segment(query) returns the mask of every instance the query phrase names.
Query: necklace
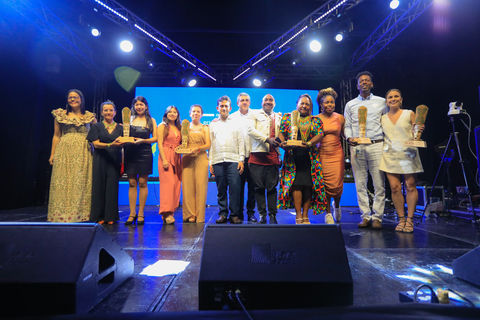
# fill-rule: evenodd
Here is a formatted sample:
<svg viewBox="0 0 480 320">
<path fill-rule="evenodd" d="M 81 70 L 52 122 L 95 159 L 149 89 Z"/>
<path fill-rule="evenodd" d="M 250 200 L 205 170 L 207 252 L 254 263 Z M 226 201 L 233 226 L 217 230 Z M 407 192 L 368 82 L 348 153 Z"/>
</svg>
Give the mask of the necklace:
<svg viewBox="0 0 480 320">
<path fill-rule="evenodd" d="M 300 116 L 298 120 L 299 124 L 299 127 L 301 135 L 302 141 L 307 142 L 311 129 L 311 116 L 309 115 L 310 116 L 302 117 Z"/>
<path fill-rule="evenodd" d="M 105 126 L 105 127 L 110 134 L 112 132 L 114 127 L 116 126 L 116 122 L 114 121 L 113 120 L 111 124 L 109 124 L 104 120 L 102 121 Z"/>
</svg>

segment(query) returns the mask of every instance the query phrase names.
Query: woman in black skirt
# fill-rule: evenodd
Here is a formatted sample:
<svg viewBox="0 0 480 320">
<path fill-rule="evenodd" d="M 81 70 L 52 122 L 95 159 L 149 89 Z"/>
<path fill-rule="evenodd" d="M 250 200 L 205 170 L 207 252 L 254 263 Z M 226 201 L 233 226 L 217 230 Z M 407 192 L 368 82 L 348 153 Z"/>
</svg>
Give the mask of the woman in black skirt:
<svg viewBox="0 0 480 320">
<path fill-rule="evenodd" d="M 92 198 L 91 206 L 90 221 L 101 224 L 106 223 L 110 225 L 119 220 L 118 207 L 118 188 L 120 173 L 120 169 L 122 158 L 122 147 L 123 143 L 119 142 L 119 137 L 123 136 L 123 129 L 122 125 L 118 124 L 113 120 L 115 116 L 116 112 L 115 106 L 112 101 L 107 101 L 101 104 L 101 114 L 104 120 L 92 126 L 87 136 L 87 140 L 93 143 L 95 150 L 93 159 Z"/>
</svg>

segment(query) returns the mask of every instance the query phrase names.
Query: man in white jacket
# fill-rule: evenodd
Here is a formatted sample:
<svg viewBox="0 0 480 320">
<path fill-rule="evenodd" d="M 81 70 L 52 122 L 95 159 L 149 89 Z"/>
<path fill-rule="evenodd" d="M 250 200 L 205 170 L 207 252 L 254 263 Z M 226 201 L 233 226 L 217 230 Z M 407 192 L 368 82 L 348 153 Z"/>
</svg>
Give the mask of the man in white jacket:
<svg viewBox="0 0 480 320">
<path fill-rule="evenodd" d="M 243 223 L 239 218 L 240 211 L 243 207 L 240 203 L 240 176 L 243 172 L 244 168 L 244 143 L 242 130 L 229 114 L 231 110 L 231 99 L 227 96 L 222 96 L 217 101 L 217 110 L 221 116 L 210 123 L 210 134 L 211 146 L 209 156 L 210 172 L 215 175 L 215 179 L 217 187 L 217 198 L 219 209 L 219 218 L 215 223 L 226 223 L 228 219 L 230 209 L 230 221 L 236 224 Z M 227 189 L 228 191 L 228 200 L 227 197 Z"/>
<path fill-rule="evenodd" d="M 255 184 L 255 195 L 260 218 L 259 223 L 264 225 L 267 221 L 267 201 L 268 204 L 269 224 L 277 224 L 276 216 L 277 210 L 277 186 L 279 177 L 280 154 L 278 148 L 280 143 L 276 139 L 279 133 L 281 116 L 273 112 L 275 105 L 275 100 L 272 95 L 268 94 L 262 100 L 262 109 L 253 111 L 248 117 L 247 132 L 251 139 L 252 146 L 248 165 Z"/>
</svg>

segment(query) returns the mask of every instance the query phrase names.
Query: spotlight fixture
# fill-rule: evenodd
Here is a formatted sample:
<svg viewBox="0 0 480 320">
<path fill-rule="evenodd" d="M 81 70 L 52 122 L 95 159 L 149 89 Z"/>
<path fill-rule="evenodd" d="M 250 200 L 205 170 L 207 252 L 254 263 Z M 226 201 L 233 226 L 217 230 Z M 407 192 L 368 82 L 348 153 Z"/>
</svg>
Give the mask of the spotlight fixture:
<svg viewBox="0 0 480 320">
<path fill-rule="evenodd" d="M 262 74 L 262 78 L 263 82 L 267 83 L 274 79 L 275 77 L 275 72 L 274 70 L 275 66 L 273 66 L 265 69 Z"/>
<path fill-rule="evenodd" d="M 126 40 L 125 40 L 120 43 L 120 48 L 125 52 L 131 52 L 133 49 L 133 45 L 130 41 Z"/>
<path fill-rule="evenodd" d="M 153 61 L 148 61 L 148 67 L 149 69 L 153 69 L 155 66 L 155 62 Z"/>
<path fill-rule="evenodd" d="M 398 7 L 400 3 L 400 1 L 398 0 L 392 0 L 390 3 L 390 8 L 394 10 L 394 9 L 398 8 Z"/>
<path fill-rule="evenodd" d="M 197 84 L 197 80 L 193 78 L 188 81 L 188 86 L 191 87 L 195 86 Z"/>
<path fill-rule="evenodd" d="M 344 38 L 343 34 L 344 33 L 340 32 L 336 34 L 335 39 L 337 42 L 341 42 Z"/>
<path fill-rule="evenodd" d="M 253 81 L 253 85 L 257 87 L 260 87 L 262 84 L 262 82 L 257 78 L 256 77 Z"/>
<path fill-rule="evenodd" d="M 100 30 L 99 30 L 96 28 L 92 28 L 91 30 L 91 34 L 95 37 L 99 37 L 101 34 Z"/>
<path fill-rule="evenodd" d="M 311 41 L 309 46 L 312 51 L 314 52 L 318 52 L 320 51 L 322 46 L 321 47 L 321 43 L 317 40 L 312 40 L 314 41 Z"/>
<path fill-rule="evenodd" d="M 291 63 L 293 66 L 297 66 L 298 65 L 303 61 L 305 60 L 305 51 L 300 50 L 297 48 L 292 51 L 292 58 Z"/>
</svg>

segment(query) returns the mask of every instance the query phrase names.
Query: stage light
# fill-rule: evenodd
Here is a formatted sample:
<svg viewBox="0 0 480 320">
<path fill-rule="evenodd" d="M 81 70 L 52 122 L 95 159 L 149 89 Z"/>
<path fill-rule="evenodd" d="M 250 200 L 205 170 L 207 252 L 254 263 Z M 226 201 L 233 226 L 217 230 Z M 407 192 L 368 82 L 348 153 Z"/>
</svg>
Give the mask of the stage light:
<svg viewBox="0 0 480 320">
<path fill-rule="evenodd" d="M 189 79 L 188 86 L 191 87 L 192 87 L 196 85 L 197 83 L 196 79 L 191 79 L 190 81 Z"/>
<path fill-rule="evenodd" d="M 257 78 L 256 77 L 253 81 L 253 85 L 257 87 L 260 87 L 262 84 L 262 82 Z"/>
<path fill-rule="evenodd" d="M 92 28 L 91 30 L 91 34 L 95 37 L 99 37 L 101 34 L 100 30 L 96 29 L 97 28 Z"/>
<path fill-rule="evenodd" d="M 392 9 L 396 9 L 399 5 L 400 4 L 399 0 L 392 0 L 390 3 L 390 8 Z"/>
<path fill-rule="evenodd" d="M 310 49 L 314 52 L 319 52 L 321 49 L 321 44 L 318 40 L 314 40 L 310 42 Z"/>
<path fill-rule="evenodd" d="M 341 33 L 337 33 L 336 37 L 335 35 L 335 39 L 337 42 L 341 42 L 344 38 L 343 34 L 340 32 Z"/>
<path fill-rule="evenodd" d="M 126 40 L 125 40 L 120 43 L 120 48 L 125 52 L 129 52 L 133 50 L 133 45 L 130 41 Z"/>
<path fill-rule="evenodd" d="M 148 61 L 148 67 L 149 69 L 153 69 L 155 66 L 155 62 L 153 61 Z"/>
</svg>

